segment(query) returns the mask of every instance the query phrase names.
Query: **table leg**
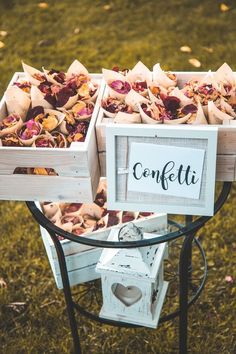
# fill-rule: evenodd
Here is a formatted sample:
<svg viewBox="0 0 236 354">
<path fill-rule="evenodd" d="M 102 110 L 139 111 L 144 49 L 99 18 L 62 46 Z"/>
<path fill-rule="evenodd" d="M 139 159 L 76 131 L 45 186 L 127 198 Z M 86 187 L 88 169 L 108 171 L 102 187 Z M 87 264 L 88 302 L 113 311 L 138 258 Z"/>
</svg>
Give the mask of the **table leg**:
<svg viewBox="0 0 236 354">
<path fill-rule="evenodd" d="M 47 230 L 49 233 L 54 243 L 56 250 L 59 262 L 60 270 L 62 279 L 64 295 L 66 303 L 69 320 L 74 346 L 74 350 L 75 354 L 82 354 L 81 349 L 79 337 L 78 332 L 77 323 L 75 318 L 75 314 L 73 301 L 71 291 L 67 269 L 64 253 L 60 242 L 57 237 L 55 233 L 49 230 Z"/>
</svg>

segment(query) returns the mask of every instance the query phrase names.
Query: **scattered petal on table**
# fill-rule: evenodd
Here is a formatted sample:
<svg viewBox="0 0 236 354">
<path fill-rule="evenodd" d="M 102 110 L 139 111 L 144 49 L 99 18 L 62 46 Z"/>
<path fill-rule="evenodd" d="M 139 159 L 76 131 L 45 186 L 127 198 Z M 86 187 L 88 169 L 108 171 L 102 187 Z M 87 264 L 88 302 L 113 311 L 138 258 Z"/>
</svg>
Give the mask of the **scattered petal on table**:
<svg viewBox="0 0 236 354">
<path fill-rule="evenodd" d="M 78 34 L 80 32 L 80 28 L 78 27 L 77 26 L 74 30 L 74 34 Z"/>
<path fill-rule="evenodd" d="M 48 3 L 44 2 L 40 2 L 39 4 L 38 2 L 38 7 L 42 9 L 44 9 L 48 8 L 49 4 L 48 6 Z"/>
<path fill-rule="evenodd" d="M 232 276 L 228 275 L 225 277 L 225 281 L 229 283 L 233 283 L 233 279 Z"/>
<path fill-rule="evenodd" d="M 3 37 L 4 37 L 9 33 L 7 31 L 1 30 L 0 32 L 0 36 Z"/>
<path fill-rule="evenodd" d="M 0 288 L 7 288 L 7 284 L 2 277 L 1 279 L 0 277 Z"/>
<path fill-rule="evenodd" d="M 191 58 L 187 61 L 189 61 L 189 63 L 195 67 L 199 68 L 200 66 L 201 68 L 201 63 L 198 59 L 194 58 Z"/>
<path fill-rule="evenodd" d="M 221 3 L 220 6 L 220 10 L 223 12 L 225 12 L 229 10 L 230 8 L 230 7 L 223 3 Z"/>
<path fill-rule="evenodd" d="M 111 5 L 109 4 L 106 5 L 105 6 L 104 4 L 103 9 L 107 11 L 111 9 Z"/>
<path fill-rule="evenodd" d="M 203 49 L 204 50 L 208 52 L 209 53 L 213 53 L 214 49 L 211 47 L 202 47 Z"/>
<path fill-rule="evenodd" d="M 0 49 L 4 47 L 5 45 L 1 40 L 0 43 Z"/>
<path fill-rule="evenodd" d="M 192 49 L 188 46 L 181 46 L 180 49 L 180 51 L 187 53 L 191 53 L 192 51 Z"/>
</svg>

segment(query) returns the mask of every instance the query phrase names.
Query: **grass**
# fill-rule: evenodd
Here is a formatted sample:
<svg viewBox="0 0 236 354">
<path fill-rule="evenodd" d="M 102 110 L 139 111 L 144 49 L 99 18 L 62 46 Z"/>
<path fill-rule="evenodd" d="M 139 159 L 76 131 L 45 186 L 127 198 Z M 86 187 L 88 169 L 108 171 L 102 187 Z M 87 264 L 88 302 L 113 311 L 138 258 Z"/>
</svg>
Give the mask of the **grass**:
<svg viewBox="0 0 236 354">
<path fill-rule="evenodd" d="M 236 53 L 235 32 L 236 9 L 234 1 L 224 1 L 231 9 L 226 12 L 220 11 L 220 1 L 198 1 L 193 0 L 155 1 L 126 0 L 122 1 L 81 0 L 80 2 L 70 1 L 48 1 L 48 8 L 40 8 L 37 1 L 0 0 L 0 29 L 8 32 L 7 36 L 0 39 L 5 45 L 0 51 L 0 95 L 2 94 L 13 73 L 21 68 L 21 59 L 37 67 L 45 66 L 65 69 L 76 57 L 91 70 L 97 72 L 103 67 L 110 67 L 117 64 L 123 67 L 131 67 L 140 59 L 151 68 L 159 60 L 165 69 L 182 70 L 196 70 L 187 60 L 195 57 L 202 63 L 201 70 L 217 69 L 225 60 L 236 70 L 235 57 Z M 67 353 L 73 350 L 62 291 L 56 289 L 37 226 L 22 202 L 0 202 L 1 247 L 0 276 L 7 284 L 7 288 L 0 288 L 0 353 Z M 235 240 L 236 212 L 234 207 L 236 196 L 236 190 L 234 186 L 229 200 L 221 211 L 200 233 L 209 261 L 209 273 L 207 285 L 197 305 L 190 310 L 189 321 L 189 343 L 190 353 L 216 354 L 221 353 L 227 354 L 236 352 L 235 323 L 236 296 L 235 281 L 235 256 L 236 244 Z M 172 354 L 177 352 L 177 321 L 168 322 L 155 331 L 147 329 L 137 330 L 118 329 L 105 326 L 101 327 L 86 319 L 81 319 L 80 331 L 84 353 L 127 353 L 131 354 L 150 353 Z M 25 307 L 10 308 L 6 305 L 15 302 L 26 302 Z M 192 53 L 182 53 L 178 48 L 183 45 L 192 47 Z M 234 282 L 226 282 L 225 277 L 231 275 Z M 213 51 L 209 53 L 209 46 Z"/>
</svg>

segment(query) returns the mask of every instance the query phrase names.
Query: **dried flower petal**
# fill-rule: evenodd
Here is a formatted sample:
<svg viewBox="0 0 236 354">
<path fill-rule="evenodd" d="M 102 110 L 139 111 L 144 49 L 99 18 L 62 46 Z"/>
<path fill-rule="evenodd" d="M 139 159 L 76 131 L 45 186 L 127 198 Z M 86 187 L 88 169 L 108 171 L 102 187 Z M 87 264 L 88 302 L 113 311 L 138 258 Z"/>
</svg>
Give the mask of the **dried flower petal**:
<svg viewBox="0 0 236 354">
<path fill-rule="evenodd" d="M 5 45 L 1 40 L 0 43 L 0 49 L 4 47 Z"/>
<path fill-rule="evenodd" d="M 103 9 L 107 11 L 111 9 L 111 5 L 109 4 L 106 5 L 105 6 L 104 4 Z"/>
<path fill-rule="evenodd" d="M 188 60 L 191 65 L 193 65 L 193 66 L 198 68 L 201 67 L 201 63 L 198 59 L 194 58 L 192 58 Z"/>
<path fill-rule="evenodd" d="M 38 2 L 38 7 L 42 9 L 44 9 L 48 8 L 49 4 L 48 6 L 48 3 L 44 2 L 40 2 L 39 4 Z"/>
<path fill-rule="evenodd" d="M 232 276 L 228 275 L 225 277 L 225 281 L 229 283 L 233 283 L 233 279 Z"/>
<path fill-rule="evenodd" d="M 4 37 L 9 33 L 7 31 L 1 30 L 0 32 L 0 36 Z"/>
<path fill-rule="evenodd" d="M 180 49 L 180 51 L 187 53 L 191 53 L 192 51 L 192 49 L 188 46 L 181 46 Z"/>
<path fill-rule="evenodd" d="M 221 3 L 220 6 L 220 10 L 223 12 L 225 12 L 229 10 L 231 8 L 229 6 L 223 3 Z"/>
<path fill-rule="evenodd" d="M 202 49 L 209 53 L 213 53 L 214 49 L 211 47 L 203 47 L 205 46 L 201 47 L 204 48 Z"/>
</svg>

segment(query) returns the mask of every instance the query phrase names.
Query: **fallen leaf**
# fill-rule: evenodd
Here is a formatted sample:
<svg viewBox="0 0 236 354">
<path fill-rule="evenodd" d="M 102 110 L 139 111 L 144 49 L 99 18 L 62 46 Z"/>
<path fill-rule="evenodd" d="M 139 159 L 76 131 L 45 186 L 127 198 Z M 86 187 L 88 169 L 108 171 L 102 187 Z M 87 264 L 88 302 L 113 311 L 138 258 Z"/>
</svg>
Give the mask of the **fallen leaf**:
<svg viewBox="0 0 236 354">
<path fill-rule="evenodd" d="M 233 283 L 233 280 L 232 276 L 229 275 L 225 277 L 225 281 L 229 283 Z"/>
<path fill-rule="evenodd" d="M 223 3 L 221 3 L 220 6 L 220 10 L 223 12 L 225 12 L 229 10 L 230 8 L 230 7 Z"/>
<path fill-rule="evenodd" d="M 48 3 L 44 2 L 40 2 L 39 4 L 38 2 L 38 7 L 42 9 L 44 9 L 48 8 L 49 4 L 48 6 Z"/>
<path fill-rule="evenodd" d="M 5 45 L 1 40 L 0 43 L 0 49 L 4 47 Z"/>
<path fill-rule="evenodd" d="M 1 279 L 0 277 L 0 288 L 7 288 L 7 284 L 2 277 Z"/>
<path fill-rule="evenodd" d="M 0 32 L 0 36 L 4 37 L 8 34 L 7 31 L 1 30 Z"/>
<path fill-rule="evenodd" d="M 106 5 L 105 6 L 104 4 L 103 9 L 107 11 L 111 9 L 111 5 L 109 4 Z"/>
<path fill-rule="evenodd" d="M 202 47 L 203 49 L 204 50 L 208 52 L 209 53 L 213 53 L 214 49 L 213 51 L 213 48 L 209 47 Z"/>
<path fill-rule="evenodd" d="M 193 66 L 198 68 L 201 67 L 201 63 L 198 59 L 194 58 L 192 58 L 188 60 L 191 65 L 193 65 Z"/>
<path fill-rule="evenodd" d="M 192 49 L 188 46 L 181 46 L 180 49 L 180 51 L 187 53 L 191 53 L 192 51 Z"/>
<path fill-rule="evenodd" d="M 74 30 L 74 34 L 78 34 L 80 32 L 80 28 L 78 27 L 77 26 Z"/>
</svg>

